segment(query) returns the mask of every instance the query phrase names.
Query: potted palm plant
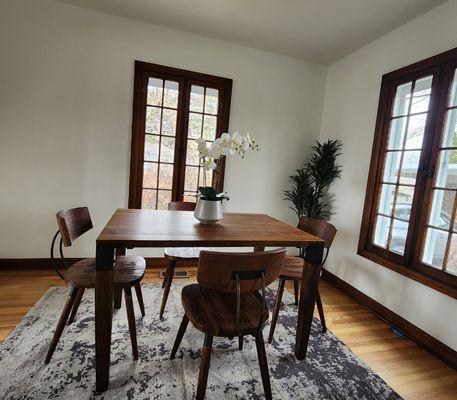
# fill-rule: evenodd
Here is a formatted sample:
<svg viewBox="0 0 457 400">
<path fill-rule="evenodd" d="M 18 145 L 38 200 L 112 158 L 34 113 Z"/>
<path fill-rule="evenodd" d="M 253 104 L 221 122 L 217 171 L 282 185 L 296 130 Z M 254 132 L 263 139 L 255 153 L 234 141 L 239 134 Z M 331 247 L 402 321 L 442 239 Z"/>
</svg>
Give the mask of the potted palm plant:
<svg viewBox="0 0 457 400">
<path fill-rule="evenodd" d="M 258 150 L 258 146 L 255 142 L 254 138 L 248 134 L 244 136 L 237 132 L 232 133 L 234 134 L 224 133 L 210 145 L 204 138 L 196 139 L 199 155 L 200 163 L 203 169 L 203 180 L 206 184 L 206 173 L 211 172 L 216 168 L 216 162 L 219 158 L 237 154 L 244 158 L 246 152 L 253 150 Z M 197 195 L 197 203 L 194 215 L 202 224 L 211 224 L 219 222 L 223 218 L 222 207 L 222 200 L 229 200 L 228 196 L 225 192 L 219 193 L 212 187 L 205 186 L 198 188 Z"/>
<path fill-rule="evenodd" d="M 328 220 L 331 215 L 331 208 L 326 198 L 331 185 L 335 180 L 341 176 L 341 168 L 337 163 L 337 158 L 341 153 L 342 143 L 337 140 L 329 140 L 321 144 L 318 140 L 315 145 L 311 147 L 313 151 L 309 160 L 304 164 L 302 168 L 296 170 L 296 174 L 290 176 L 291 188 L 284 191 L 285 199 L 291 203 L 290 208 L 297 214 L 298 218 L 305 216 L 318 219 Z"/>
</svg>

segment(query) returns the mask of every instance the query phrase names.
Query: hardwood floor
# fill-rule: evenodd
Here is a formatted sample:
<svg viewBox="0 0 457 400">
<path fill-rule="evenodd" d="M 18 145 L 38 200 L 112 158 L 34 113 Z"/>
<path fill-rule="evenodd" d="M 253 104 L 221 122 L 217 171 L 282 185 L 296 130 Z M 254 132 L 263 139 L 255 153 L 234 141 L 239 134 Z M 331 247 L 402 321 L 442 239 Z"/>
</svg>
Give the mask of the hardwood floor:
<svg viewBox="0 0 457 400">
<path fill-rule="evenodd" d="M 322 282 L 320 287 L 328 329 L 341 339 L 345 344 L 402 396 L 406 399 L 424 399 L 457 400 L 457 372 L 430 354 L 408 339 L 400 339 L 391 332 L 387 324 L 326 282 Z M 4 340 L 29 309 L 50 286 L 62 285 L 62 281 L 51 271 L 0 271 L 0 341 Z M 147 270 L 145 282 L 159 281 L 159 272 L 155 270 Z M 290 282 L 289 291 L 294 287 Z"/>
</svg>

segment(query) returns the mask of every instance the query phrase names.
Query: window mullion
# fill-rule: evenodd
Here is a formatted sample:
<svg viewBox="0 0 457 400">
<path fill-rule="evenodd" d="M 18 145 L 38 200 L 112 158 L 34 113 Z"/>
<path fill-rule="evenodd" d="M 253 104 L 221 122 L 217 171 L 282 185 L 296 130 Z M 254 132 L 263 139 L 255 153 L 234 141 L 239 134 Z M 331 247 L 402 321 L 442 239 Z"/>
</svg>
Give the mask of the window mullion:
<svg viewBox="0 0 457 400">
<path fill-rule="evenodd" d="M 182 98 L 181 121 L 181 128 L 179 132 L 179 138 L 177 138 L 177 143 L 179 143 L 179 148 L 177 152 L 177 160 L 174 167 L 177 169 L 176 180 L 176 201 L 180 201 L 183 199 L 184 191 L 185 173 L 186 163 L 188 127 L 189 123 L 189 113 L 190 91 L 191 86 L 189 81 L 186 78 L 183 82 Z"/>
</svg>

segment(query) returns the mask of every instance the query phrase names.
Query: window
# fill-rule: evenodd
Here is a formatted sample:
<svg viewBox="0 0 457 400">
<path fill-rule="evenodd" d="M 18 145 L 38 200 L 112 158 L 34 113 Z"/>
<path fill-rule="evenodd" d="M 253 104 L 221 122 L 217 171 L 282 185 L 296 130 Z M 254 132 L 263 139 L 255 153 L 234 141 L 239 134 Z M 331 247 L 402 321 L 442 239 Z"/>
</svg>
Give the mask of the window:
<svg viewBox="0 0 457 400">
<path fill-rule="evenodd" d="M 129 208 L 166 209 L 169 201 L 195 201 L 195 196 L 198 186 L 204 185 L 202 169 L 199 165 L 197 146 L 193 140 L 202 137 L 208 142 L 212 142 L 228 129 L 232 81 L 228 79 L 136 61 L 135 66 L 135 77 L 132 134 L 129 204 Z M 206 184 L 215 186 L 222 191 L 224 163 L 220 161 L 213 175 L 208 175 Z"/>
<path fill-rule="evenodd" d="M 358 250 L 359 254 L 441 291 L 457 299 L 457 75 L 457 48 L 383 76 L 373 148 Z"/>
</svg>

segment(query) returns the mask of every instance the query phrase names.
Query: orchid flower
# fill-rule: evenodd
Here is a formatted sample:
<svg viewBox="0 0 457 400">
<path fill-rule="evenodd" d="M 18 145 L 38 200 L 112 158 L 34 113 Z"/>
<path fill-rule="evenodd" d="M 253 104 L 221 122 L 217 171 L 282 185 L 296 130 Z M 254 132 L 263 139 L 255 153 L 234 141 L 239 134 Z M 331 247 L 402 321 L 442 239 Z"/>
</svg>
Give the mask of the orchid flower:
<svg viewBox="0 0 457 400">
<path fill-rule="evenodd" d="M 210 171 L 215 169 L 217 165 L 216 164 L 213 159 L 209 157 L 205 157 L 204 161 L 203 161 L 202 165 L 205 171 Z"/>
<path fill-rule="evenodd" d="M 198 152 L 200 160 L 200 164 L 203 168 L 204 182 L 206 182 L 206 172 L 214 170 L 218 165 L 214 162 L 222 156 L 227 156 L 237 154 L 244 158 L 246 152 L 250 150 L 258 150 L 258 145 L 256 144 L 254 139 L 249 133 L 245 136 L 237 132 L 235 132 L 230 135 L 229 133 L 224 133 L 210 145 L 203 137 L 195 140 L 198 148 Z"/>
<path fill-rule="evenodd" d="M 211 145 L 210 152 L 210 157 L 212 157 L 214 159 L 218 159 L 222 154 L 223 150 L 224 150 L 222 145 L 220 139 L 216 139 Z"/>
</svg>

